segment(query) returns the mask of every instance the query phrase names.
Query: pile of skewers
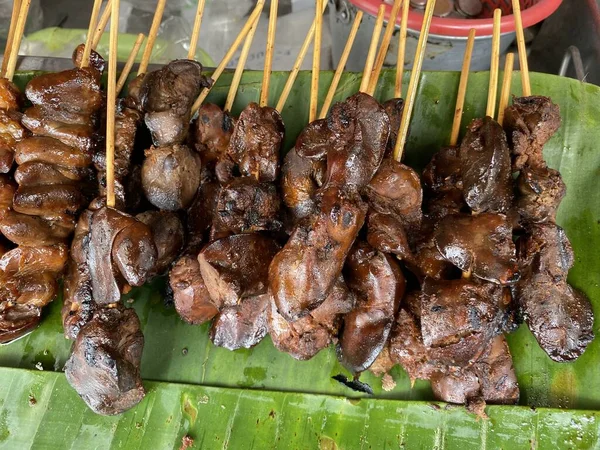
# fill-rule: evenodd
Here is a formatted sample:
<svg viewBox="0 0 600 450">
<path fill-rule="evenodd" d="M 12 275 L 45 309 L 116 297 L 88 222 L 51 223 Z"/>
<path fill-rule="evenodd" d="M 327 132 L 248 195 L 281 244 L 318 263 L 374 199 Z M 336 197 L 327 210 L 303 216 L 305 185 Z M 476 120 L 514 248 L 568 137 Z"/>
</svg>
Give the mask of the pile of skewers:
<svg viewBox="0 0 600 450">
<path fill-rule="evenodd" d="M 41 308 L 56 298 L 60 275 L 64 284 L 63 324 L 66 337 L 75 341 L 64 371 L 68 381 L 95 413 L 118 414 L 138 404 L 145 394 L 139 370 L 144 341 L 136 311 L 121 304 L 122 294 L 168 272 L 170 293 L 180 318 L 193 325 L 212 321 L 209 335 L 214 344 L 232 350 L 255 346 L 269 333 L 276 348 L 304 361 L 334 343 L 341 363 L 354 375 L 354 383 L 366 369 L 383 376 L 397 363 L 414 379 L 428 379 L 438 399 L 463 404 L 482 416 L 485 403 L 516 403 L 520 395 L 505 335 L 525 320 L 542 348 L 556 361 L 572 361 L 581 355 L 593 337 L 590 302 L 565 281 L 574 258 L 567 237 L 554 218 L 566 188 L 558 172 L 545 166 L 543 146 L 561 124 L 558 108 L 547 97 L 531 96 L 518 0 L 513 0 L 524 94 L 509 106 L 513 54 L 507 56 L 497 116 L 496 107 L 499 61 L 500 11 L 495 12 L 491 71 L 486 117 L 472 121 L 460 145 L 458 139 L 475 32 L 469 35 L 449 145 L 436 153 L 421 176 L 402 162 L 435 1 L 428 2 L 405 101 L 401 95 L 409 0 L 395 0 L 387 22 L 394 24 L 402 11 L 400 39 L 394 98 L 381 104 L 373 98 L 395 27 L 389 25 L 382 34 L 386 8 L 380 6 L 359 92 L 340 103 L 331 105 L 362 18 L 358 11 L 333 81 L 319 111 L 319 60 L 324 0 L 317 0 L 316 15 L 275 109 L 268 105 L 278 1 L 271 1 L 265 65 L 260 100 L 249 104 L 236 119 L 230 113 L 264 4 L 260 0 L 211 78 L 204 76 L 201 64 L 193 61 L 205 4 L 200 0 L 187 60 L 175 60 L 155 72 L 145 73 L 167 0 L 159 0 L 137 75 L 129 82 L 127 97 L 118 98 L 145 37 L 140 34 L 118 81 L 116 66 L 119 0 L 111 0 L 100 18 L 100 0 L 95 0 L 86 41 L 74 51 L 75 69 L 34 77 L 24 91 L 32 106 L 23 110 L 23 96 L 11 81 L 30 0 L 16 1 L 0 87 L 0 343 L 7 343 L 33 330 L 40 321 Z M 285 157 L 281 154 L 285 129 L 281 113 L 310 45 L 314 42 L 309 123 Z M 203 101 L 241 45 L 241 52 L 224 108 Z M 107 93 L 99 85 L 106 62 L 93 49 L 111 19 Z"/>
</svg>

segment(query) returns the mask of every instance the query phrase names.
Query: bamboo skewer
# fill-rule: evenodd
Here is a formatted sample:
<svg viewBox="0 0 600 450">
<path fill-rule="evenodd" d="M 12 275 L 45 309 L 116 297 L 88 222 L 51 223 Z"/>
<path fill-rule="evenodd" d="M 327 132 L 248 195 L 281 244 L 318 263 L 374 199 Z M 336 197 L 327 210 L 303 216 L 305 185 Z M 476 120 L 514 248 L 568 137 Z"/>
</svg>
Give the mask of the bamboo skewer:
<svg viewBox="0 0 600 450">
<path fill-rule="evenodd" d="M 259 104 L 262 108 L 268 105 L 270 81 L 275 41 L 278 10 L 278 0 L 271 0 L 268 31 L 266 47 L 265 60 L 263 71 L 263 75 L 261 91 Z"/>
<path fill-rule="evenodd" d="M 10 24 L 7 39 L 6 45 L 3 57 L 2 65 L 0 71 L 0 77 L 4 77 L 7 69 L 9 57 L 13 50 L 14 36 L 19 13 L 21 6 L 21 0 L 13 0 L 13 5 Z"/>
<path fill-rule="evenodd" d="M 322 34 L 322 28 L 323 6 L 324 0 L 317 0 L 315 12 L 315 34 L 313 48 L 313 58 L 311 82 L 309 118 L 309 122 L 313 122 L 317 118 L 319 85 L 320 65 Z"/>
<path fill-rule="evenodd" d="M 402 0 L 394 0 L 392 8 L 381 43 L 374 65 L 367 90 L 367 93 L 372 96 L 374 93 L 378 82 L 379 76 L 386 58 L 393 33 L 395 29 L 398 13 L 399 12 Z"/>
<path fill-rule="evenodd" d="M 257 4 L 244 26 L 237 36 L 220 63 L 211 76 L 214 85 L 222 73 L 242 42 L 249 32 L 255 22 L 258 20 L 263 7 Z M 204 88 L 192 107 L 191 113 L 192 117 L 197 111 L 210 92 L 210 88 Z"/>
<path fill-rule="evenodd" d="M 378 44 L 382 29 L 385 10 L 385 4 L 381 4 L 379 8 L 373 33 L 371 39 L 370 46 L 368 51 L 364 69 L 359 91 L 362 92 L 367 92 L 368 87 L 371 77 L 376 55 L 377 44 Z"/>
<path fill-rule="evenodd" d="M 411 116 L 415 101 L 423 62 L 425 54 L 425 51 L 436 0 L 429 0 L 425 9 L 424 18 L 417 46 L 413 68 L 411 74 L 399 130 L 394 150 L 394 157 L 397 161 L 401 161 L 404 146 L 406 142 Z"/>
<path fill-rule="evenodd" d="M 224 107 L 224 111 L 231 111 L 238 89 L 247 59 L 249 54 L 256 30 L 258 27 L 259 20 L 256 20 L 250 29 L 247 36 L 239 58 L 238 62 L 229 90 L 227 99 Z M 259 0 L 257 4 L 261 6 L 261 12 L 264 5 L 265 0 Z"/>
<path fill-rule="evenodd" d="M 456 103 L 454 116 L 449 145 L 452 146 L 457 146 L 463 111 L 465 97 L 469 75 L 471 59 L 475 40 L 476 31 L 473 27 L 469 32 L 467 43 L 463 60 Z"/>
<path fill-rule="evenodd" d="M 400 30 L 398 50 L 397 58 L 394 97 L 397 98 L 401 98 L 402 94 L 402 82 L 405 58 L 407 34 L 408 18 L 408 14 L 410 7 L 410 0 L 403 0 L 402 9 L 402 14 Z"/>
<path fill-rule="evenodd" d="M 158 0 L 157 6 L 155 12 L 146 44 L 138 70 L 138 76 L 142 74 L 146 73 L 150 60 L 152 52 L 156 38 L 161 22 L 165 7 L 166 0 Z M 113 10 L 114 13 L 114 7 Z"/>
<path fill-rule="evenodd" d="M 145 34 L 139 33 L 136 40 L 129 55 L 125 65 L 119 77 L 116 88 L 116 96 L 118 97 L 121 91 L 125 84 L 130 73 L 141 46 L 145 38 Z"/>
<path fill-rule="evenodd" d="M 518 53 L 520 66 L 522 85 L 522 94 L 524 97 L 531 96 L 531 89 L 527 57 L 521 13 L 520 4 L 519 0 L 512 0 L 513 11 L 518 49 Z"/>
<path fill-rule="evenodd" d="M 281 94 L 278 102 L 275 109 L 280 112 L 282 111 L 296 79 L 309 48 L 313 40 L 315 32 L 315 21 L 314 19 L 302 45 L 298 55 Z M 323 12 L 325 9 L 327 4 L 323 1 Z"/>
<path fill-rule="evenodd" d="M 198 0 L 198 4 L 194 23 L 190 40 L 190 44 L 187 59 L 191 60 L 195 59 L 196 50 L 199 37 L 202 20 L 204 12 L 205 0 Z"/>
<path fill-rule="evenodd" d="M 506 56 L 502 85 L 499 108 L 498 115 L 498 123 L 503 126 L 503 121 L 506 108 L 508 107 L 511 87 L 512 76 L 514 64 L 514 54 L 509 52 Z"/>
<path fill-rule="evenodd" d="M 318 118 L 321 119 L 325 118 L 331 105 L 349 56 L 363 17 L 363 13 L 360 9 L 356 14 L 352 27 L 341 56 L 332 81 L 320 113 Z"/>
<path fill-rule="evenodd" d="M 14 29 L 13 42 L 7 65 L 5 76 L 9 81 L 12 81 L 16 67 L 20 45 L 23 35 L 30 6 L 32 0 L 22 0 L 16 24 Z"/>
<path fill-rule="evenodd" d="M 92 42 L 92 49 L 96 49 L 103 35 L 109 20 L 111 16 L 111 0 L 108 0 L 104 10 L 101 15 L 96 28 Z"/>
<path fill-rule="evenodd" d="M 80 68 L 88 67 L 89 63 L 89 60 L 92 48 L 92 43 L 94 35 L 94 29 L 96 28 L 100 11 L 102 0 L 94 0 L 93 6 L 85 42 L 84 47 L 82 58 L 80 64 Z"/>
<path fill-rule="evenodd" d="M 497 95 L 497 91 L 499 67 L 500 41 L 501 10 L 498 8 L 494 10 L 493 21 L 494 21 L 493 26 L 492 47 L 489 86 L 486 112 L 486 116 L 493 118 L 495 117 L 495 112 Z"/>
<path fill-rule="evenodd" d="M 106 129 L 106 162 L 107 206 L 111 208 L 115 206 L 114 154 L 115 148 L 115 135 L 116 95 L 116 85 L 118 37 L 119 13 L 120 0 L 112 0 L 111 9 L 112 9 L 111 18 L 109 49 L 109 55 L 107 89 L 107 106 Z"/>
</svg>

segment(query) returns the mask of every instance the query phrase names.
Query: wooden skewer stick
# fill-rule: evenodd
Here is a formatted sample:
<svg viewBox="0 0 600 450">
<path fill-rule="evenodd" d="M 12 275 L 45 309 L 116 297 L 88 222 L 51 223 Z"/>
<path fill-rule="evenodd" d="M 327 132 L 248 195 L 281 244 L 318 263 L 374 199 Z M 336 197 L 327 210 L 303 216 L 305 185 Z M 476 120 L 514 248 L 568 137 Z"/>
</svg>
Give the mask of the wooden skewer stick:
<svg viewBox="0 0 600 450">
<path fill-rule="evenodd" d="M 282 111 L 296 79 L 309 48 L 313 40 L 315 32 L 315 25 L 316 15 L 304 41 L 284 87 L 276 107 L 276 110 L 280 112 Z M 323 12 L 328 4 L 323 1 Z"/>
<path fill-rule="evenodd" d="M 190 40 L 190 44 L 188 52 L 188 59 L 191 60 L 195 59 L 196 50 L 199 37 L 202 20 L 204 12 L 205 0 L 198 0 L 198 4 L 194 23 Z"/>
<path fill-rule="evenodd" d="M 332 81 L 320 113 L 319 115 L 319 119 L 325 118 L 331 105 L 345 67 L 362 20 L 363 14 L 362 10 L 358 10 L 355 17 L 352 27 L 341 56 Z"/>
<path fill-rule="evenodd" d="M 12 47 L 7 65 L 5 76 L 9 81 L 12 81 L 16 67 L 20 45 L 23 35 L 30 6 L 32 0 L 22 0 L 21 6 L 14 32 Z"/>
<path fill-rule="evenodd" d="M 93 6 L 85 42 L 84 49 L 82 57 L 80 64 L 80 68 L 88 67 L 89 63 L 89 60 L 92 48 L 92 43 L 94 35 L 94 29 L 96 28 L 100 11 L 102 0 L 94 0 Z"/>
<path fill-rule="evenodd" d="M 118 97 L 127 80 L 139 51 L 142 44 L 145 38 L 145 34 L 139 33 L 136 40 L 129 55 L 125 65 L 119 77 L 116 88 L 116 96 Z"/>
<path fill-rule="evenodd" d="M 104 10 L 101 15 L 96 28 L 92 42 L 92 49 L 96 49 L 103 35 L 109 20 L 111 16 L 112 7 L 111 6 L 111 0 L 108 0 Z"/>
<path fill-rule="evenodd" d="M 402 82 L 405 58 L 408 21 L 408 14 L 410 7 L 410 0 L 403 0 L 402 9 L 402 14 L 400 30 L 396 69 L 396 76 L 395 83 L 394 98 L 401 98 L 402 94 Z"/>
<path fill-rule="evenodd" d="M 229 49 L 226 53 L 222 60 L 211 76 L 214 86 L 222 73 L 242 42 L 249 32 L 254 23 L 258 20 L 263 7 L 257 4 L 244 26 L 237 36 Z M 209 94 L 211 88 L 204 88 L 192 107 L 191 112 L 192 116 L 197 112 L 200 106 Z"/>
<path fill-rule="evenodd" d="M 120 0 L 112 0 L 111 9 L 112 9 L 111 18 L 109 49 L 108 78 L 107 83 L 107 106 L 106 129 L 106 159 L 107 207 L 115 208 L 115 190 L 114 167 L 115 135 L 116 95 L 116 85 L 118 37 L 119 13 Z"/>
<path fill-rule="evenodd" d="M 14 36 L 19 13 L 21 5 L 21 0 L 13 0 L 13 5 L 10 24 L 8 33 L 6 45 L 3 57 L 2 64 L 0 71 L 0 77 L 4 77 L 7 67 L 9 58 L 11 53 L 12 53 L 13 47 Z"/>
<path fill-rule="evenodd" d="M 270 81 L 271 73 L 276 33 L 276 29 L 278 10 L 278 0 L 271 0 L 268 31 L 266 47 L 265 60 L 263 71 L 263 75 L 259 106 L 264 107 L 268 105 Z"/>
<path fill-rule="evenodd" d="M 462 119 L 464 103 L 469 75 L 471 59 L 475 40 L 476 31 L 473 27 L 469 32 L 469 33 L 462 66 L 457 97 L 453 122 L 449 146 L 456 146 L 458 142 L 458 138 Z"/>
<path fill-rule="evenodd" d="M 493 18 L 494 22 L 493 27 L 492 48 L 490 72 L 486 115 L 492 118 L 495 117 L 495 113 L 497 94 L 499 67 L 500 39 L 501 11 L 498 7 L 494 12 Z"/>
<path fill-rule="evenodd" d="M 318 108 L 319 79 L 320 73 L 321 44 L 322 40 L 322 28 L 323 6 L 324 0 L 317 0 L 315 14 L 315 34 L 313 48 L 313 58 L 311 84 L 310 97 L 309 122 L 313 122 L 317 118 Z"/>
<path fill-rule="evenodd" d="M 374 65 L 367 90 L 367 93 L 372 96 L 374 93 L 378 83 L 380 73 L 386 58 L 393 33 L 395 29 L 398 13 L 399 12 L 402 0 L 394 0 L 392 8 L 381 43 Z"/>
<path fill-rule="evenodd" d="M 138 70 L 138 76 L 146 73 L 150 60 L 152 52 L 161 22 L 165 7 L 166 0 L 158 0 L 157 6 L 155 12 L 146 44 Z"/>
<path fill-rule="evenodd" d="M 422 26 L 417 45 L 413 67 L 411 74 L 399 130 L 394 150 L 394 157 L 397 161 L 401 161 L 403 151 L 406 141 L 411 117 L 416 97 L 428 37 L 436 0 L 429 0 L 426 7 Z"/>
<path fill-rule="evenodd" d="M 238 89 L 247 59 L 249 54 L 256 30 L 258 27 L 259 20 L 257 19 L 252 26 L 247 36 L 239 58 L 238 62 L 229 90 L 227 99 L 224 108 L 225 111 L 231 111 Z M 264 6 L 265 0 L 259 0 L 257 4 L 261 6 L 261 11 Z"/>
<path fill-rule="evenodd" d="M 367 92 L 368 87 L 371 77 L 376 55 L 377 44 L 378 44 L 382 29 L 385 10 L 385 4 L 381 4 L 379 8 L 368 52 L 361 82 L 359 90 L 361 92 Z"/>
<path fill-rule="evenodd" d="M 506 108 L 508 107 L 511 87 L 512 76 L 514 65 L 514 54 L 509 52 L 506 56 L 502 85 L 500 101 L 498 115 L 498 123 L 503 126 L 503 121 Z"/>
<path fill-rule="evenodd" d="M 517 41 L 520 67 L 522 84 L 522 94 L 524 97 L 531 96 L 531 89 L 527 57 L 521 13 L 520 4 L 519 0 L 512 0 L 513 11 L 515 26 Z"/>
</svg>

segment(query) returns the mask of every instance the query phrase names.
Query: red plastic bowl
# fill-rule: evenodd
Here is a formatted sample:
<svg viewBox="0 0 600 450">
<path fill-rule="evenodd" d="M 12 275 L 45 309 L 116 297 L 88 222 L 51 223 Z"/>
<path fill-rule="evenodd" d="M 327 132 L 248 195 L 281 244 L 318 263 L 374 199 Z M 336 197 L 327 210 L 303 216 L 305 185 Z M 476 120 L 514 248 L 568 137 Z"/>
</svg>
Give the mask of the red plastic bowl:
<svg viewBox="0 0 600 450">
<path fill-rule="evenodd" d="M 493 31 L 493 18 L 477 19 L 462 19 L 433 17 L 429 34 L 453 37 L 467 37 L 471 28 L 475 28 L 478 36 L 491 36 Z M 522 21 L 525 28 L 535 25 L 555 12 L 563 0 L 551 0 L 527 1 L 521 0 L 522 12 Z M 376 16 L 381 0 L 348 0 L 356 7 L 371 15 Z M 419 31 L 423 21 L 423 13 L 410 9 L 408 17 L 408 29 Z M 501 33 L 515 32 L 513 14 L 502 16 L 501 25 Z M 509 1 L 488 0 L 486 6 L 493 5 L 501 8 L 507 12 L 512 10 Z M 385 18 L 388 21 L 391 11 L 391 5 L 387 3 Z M 400 23 L 400 14 L 397 22 Z M 533 4 L 527 7 L 529 3 Z"/>
</svg>

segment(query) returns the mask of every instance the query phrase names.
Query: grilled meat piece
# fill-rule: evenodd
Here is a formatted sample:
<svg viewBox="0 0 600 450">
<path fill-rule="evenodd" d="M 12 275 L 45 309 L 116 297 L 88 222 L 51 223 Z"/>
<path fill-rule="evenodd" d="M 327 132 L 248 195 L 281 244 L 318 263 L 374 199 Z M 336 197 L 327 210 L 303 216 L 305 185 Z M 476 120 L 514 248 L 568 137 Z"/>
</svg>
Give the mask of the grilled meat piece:
<svg viewBox="0 0 600 450">
<path fill-rule="evenodd" d="M 250 103 L 241 113 L 231 136 L 228 150 L 228 154 L 232 161 L 238 165 L 240 173 L 244 176 L 252 176 L 261 182 L 274 182 L 279 178 L 280 164 L 280 151 L 284 136 L 284 126 L 281 116 L 275 109 L 268 107 L 261 107 L 255 103 Z"/>
<path fill-rule="evenodd" d="M 22 114 L 17 111 L 0 109 L 0 173 L 8 173 L 11 169 L 13 164 L 15 147 L 18 141 L 24 139 L 27 135 L 27 131 L 21 124 Z"/>
<path fill-rule="evenodd" d="M 336 136 L 334 144 L 327 153 L 327 184 L 358 189 L 364 188 L 376 174 L 383 159 L 390 132 L 389 118 L 384 110 L 374 98 L 364 93 L 357 93 L 346 100 L 333 106 L 327 118 L 329 128 Z"/>
<path fill-rule="evenodd" d="M 88 62 L 89 62 L 89 66 L 95 69 L 100 73 L 104 72 L 106 66 L 106 62 L 99 53 L 98 54 L 95 50 L 91 49 Z M 72 61 L 75 67 L 80 67 L 82 61 L 85 48 L 85 44 L 82 43 L 77 46 L 73 52 L 72 57 Z"/>
<path fill-rule="evenodd" d="M 582 354 L 593 338 L 593 314 L 590 302 L 583 293 L 572 288 L 567 282 L 568 269 L 573 265 L 573 253 L 569 242 L 563 229 L 551 223 L 531 225 L 527 234 L 519 240 L 519 257 L 523 274 L 522 278 L 515 288 L 516 297 L 526 322 L 542 348 L 553 360 L 561 362 L 575 360 Z"/>
<path fill-rule="evenodd" d="M 509 149 L 506 140 L 506 136 L 502 128 L 496 121 L 489 117 L 481 119 L 476 119 L 472 121 L 462 142 L 458 154 L 461 165 L 463 192 L 466 203 L 475 212 L 485 212 L 506 213 L 511 207 L 513 196 L 513 183 Z"/>
<path fill-rule="evenodd" d="M 156 207 L 162 210 L 173 211 L 186 208 L 190 206 L 200 185 L 201 161 L 199 155 L 183 145 L 175 145 L 168 147 L 152 147 L 145 152 L 146 156 L 142 168 L 142 185 L 147 199 Z"/>
<path fill-rule="evenodd" d="M 183 225 L 178 216 L 174 213 L 166 211 L 146 211 L 146 212 L 136 215 L 136 219 L 147 225 L 151 231 L 157 251 L 157 257 L 154 269 L 154 273 L 158 275 L 165 273 L 170 266 L 175 260 L 183 248 L 185 235 Z"/>
<path fill-rule="evenodd" d="M 203 181 L 193 202 L 187 211 L 186 232 L 186 252 L 197 254 L 204 239 L 205 235 L 210 229 L 213 223 L 217 204 L 221 188 L 220 184 L 216 181 L 212 180 Z"/>
<path fill-rule="evenodd" d="M 413 256 L 403 224 L 396 215 L 383 213 L 371 210 L 367 217 L 367 242 L 376 249 L 384 253 L 388 253 L 396 255 L 401 260 L 412 260 Z"/>
<path fill-rule="evenodd" d="M 68 257 L 68 251 L 67 246 L 63 244 L 53 246 L 33 247 L 28 247 L 20 246 L 6 252 L 0 258 L 0 269 L 5 275 L 12 276 L 27 276 L 42 272 L 48 272 L 56 274 L 61 273 L 66 264 Z"/>
<path fill-rule="evenodd" d="M 58 114 L 67 113 L 89 117 L 98 112 L 104 105 L 104 98 L 100 83 L 101 72 L 91 66 L 86 68 L 76 68 L 59 72 L 45 73 L 35 77 L 26 85 L 25 94 L 28 100 L 34 105 L 47 110 L 51 110 Z M 41 111 L 41 108 L 34 108 L 35 111 Z"/>
<path fill-rule="evenodd" d="M 462 404 L 468 404 L 480 398 L 486 402 L 493 404 L 517 404 L 519 397 L 519 389 L 509 348 L 503 335 L 499 335 L 491 341 L 484 355 L 470 367 L 455 373 L 436 373 L 431 378 L 432 389 L 437 399 L 447 402 Z"/>
<path fill-rule="evenodd" d="M 21 107 L 23 100 L 23 96 L 18 87 L 12 82 L 7 79 L 2 77 L 0 80 L 0 109 L 5 110 L 10 110 L 19 111 Z"/>
<path fill-rule="evenodd" d="M 367 207 L 357 194 L 332 187 L 324 190 L 320 193 L 320 203 L 318 213 L 308 219 L 297 224 L 285 246 L 274 258 L 269 269 L 269 283 L 278 311 L 286 320 L 293 322 L 306 315 L 325 301 L 341 272 L 345 259 L 365 220 Z"/>
<path fill-rule="evenodd" d="M 217 105 L 210 103 L 206 103 L 201 105 L 198 111 L 198 118 L 192 122 L 191 129 L 193 136 L 194 148 L 201 156 L 203 164 L 213 165 L 220 159 L 226 155 L 230 140 L 235 126 L 236 120 L 227 112 Z"/>
<path fill-rule="evenodd" d="M 38 326 L 41 316 L 41 309 L 28 305 L 16 305 L 8 306 L 4 303 L 0 303 L 0 344 L 7 344 L 26 335 Z"/>
<path fill-rule="evenodd" d="M 70 146 L 54 138 L 41 136 L 35 136 L 22 141 L 17 144 L 15 150 L 15 161 L 19 164 L 24 164 L 28 162 L 42 162 L 58 166 L 73 168 L 88 168 L 92 163 L 92 158 L 91 154 L 77 147 Z"/>
<path fill-rule="evenodd" d="M 392 157 L 397 138 L 398 130 L 399 132 L 404 106 L 404 100 L 401 98 L 392 98 L 383 103 L 383 107 L 390 121 L 390 132 L 385 157 Z"/>
<path fill-rule="evenodd" d="M 296 142 L 295 149 L 298 156 L 313 160 L 321 160 L 326 158 L 328 152 L 334 143 L 336 136 L 334 132 L 329 128 L 327 119 L 319 119 L 308 124 L 302 131 L 298 137 Z"/>
<path fill-rule="evenodd" d="M 377 251 L 366 243 L 358 241 L 354 246 L 348 256 L 344 269 L 344 277 L 349 287 L 357 296 L 357 305 L 352 311 L 344 316 L 342 329 L 337 350 L 339 360 L 347 369 L 354 373 L 359 373 L 370 367 L 382 350 L 388 339 L 402 297 L 405 289 L 405 279 L 396 261 L 389 256 Z"/>
<path fill-rule="evenodd" d="M 171 146 L 185 142 L 189 128 L 191 107 L 203 88 L 211 86 L 208 79 L 202 75 L 202 66 L 198 62 L 190 60 L 174 60 L 157 71 L 146 74 L 141 83 L 139 90 L 141 105 L 145 114 L 145 122 L 152 136 L 153 143 L 156 147 Z"/>
<path fill-rule="evenodd" d="M 516 202 L 517 211 L 523 220 L 527 223 L 554 222 L 559 205 L 566 193 L 566 187 L 559 172 L 553 169 L 541 166 L 537 167 L 524 166 L 521 170 L 517 182 L 518 196 Z"/>
<path fill-rule="evenodd" d="M 285 157 L 282 169 L 281 183 L 283 200 L 285 204 L 292 212 L 295 219 L 299 220 L 307 217 L 315 212 L 317 207 L 316 202 L 316 194 L 319 188 L 323 185 L 326 169 L 326 164 L 325 159 L 311 159 L 302 157 L 298 155 L 296 148 L 292 148 Z"/>
<path fill-rule="evenodd" d="M 336 339 L 341 325 L 343 315 L 349 313 L 355 305 L 356 297 L 347 287 L 341 275 L 331 290 L 329 295 L 323 303 L 307 315 L 294 322 L 288 322 L 278 313 L 276 305 L 271 299 L 268 311 L 268 329 L 274 346 L 279 350 L 287 353 L 294 358 L 300 360 L 306 360 L 310 359 Z"/>
<path fill-rule="evenodd" d="M 8 239 L 17 245 L 30 246 L 36 246 L 53 245 L 65 242 L 73 232 L 75 228 L 75 219 L 71 216 L 57 216 L 53 218 L 46 219 L 39 217 L 22 214 L 12 211 L 8 211 L 2 215 L 0 222 L 0 232 Z"/>
<path fill-rule="evenodd" d="M 237 305 L 242 298 L 266 294 L 268 287 L 268 268 L 279 247 L 273 239 L 259 234 L 239 234 L 214 241 L 203 249 L 198 258 L 203 279 L 214 303 L 217 307 Z"/>
<path fill-rule="evenodd" d="M 267 309 L 269 306 L 270 295 L 268 293 L 259 295 L 242 298 L 237 305 L 227 306 L 223 307 L 221 311 L 215 318 L 212 324 L 209 334 L 210 338 L 214 345 L 232 350 L 236 350 L 242 348 L 250 348 L 258 344 L 267 335 Z"/>
<path fill-rule="evenodd" d="M 93 214 L 90 227 L 88 262 L 90 269 L 94 300 L 99 304 L 107 304 L 116 303 L 120 300 L 122 287 L 125 282 L 133 286 L 140 286 L 146 282 L 156 266 L 157 251 L 150 228 L 140 221 L 131 216 L 111 208 L 103 207 Z"/>
<path fill-rule="evenodd" d="M 220 190 L 215 212 L 220 222 L 232 232 L 236 234 L 261 231 L 275 231 L 280 229 L 282 225 L 279 219 L 281 201 L 275 185 L 271 183 L 260 183 L 253 177 L 243 177 L 234 179 Z"/>
<path fill-rule="evenodd" d="M 16 191 L 17 187 L 13 181 L 8 175 L 0 174 L 0 223 L 2 222 L 2 218 L 3 214 L 9 211 L 12 207 L 12 202 L 14 194 Z"/>
<path fill-rule="evenodd" d="M 95 143 L 95 126 L 92 122 L 80 123 L 76 123 L 68 122 L 56 117 L 56 112 L 45 106 L 36 106 L 26 109 L 22 119 L 22 124 L 33 133 L 38 136 L 56 139 L 67 146 L 72 147 L 91 155 L 93 151 L 93 147 Z"/>
<path fill-rule="evenodd" d="M 219 311 L 213 303 L 202 277 L 198 260 L 194 257 L 187 255 L 182 257 L 178 260 L 170 271 L 169 276 L 169 280 L 170 286 L 173 291 L 175 308 L 180 317 L 185 321 L 191 324 L 201 324 L 207 322 L 217 315 Z"/>
<path fill-rule="evenodd" d="M 442 281 L 425 279 L 422 287 L 420 316 L 423 341 L 426 347 L 446 347 L 460 342 L 464 338 L 478 333 L 488 338 L 501 333 L 503 313 L 510 301 L 510 297 L 501 286 L 490 283 L 480 283 L 465 279 Z"/>
<path fill-rule="evenodd" d="M 18 165 L 14 173 L 14 179 L 19 185 L 28 187 L 37 186 L 62 185 L 79 185 L 81 192 L 87 191 L 91 181 L 92 171 L 88 168 L 71 168 L 59 166 L 42 162 L 32 161 Z"/>
<path fill-rule="evenodd" d="M 77 392 L 86 404 L 96 413 L 104 415 L 114 415 L 122 413 L 139 403 L 143 398 L 145 393 L 139 371 L 144 341 L 143 335 L 140 329 L 140 322 L 134 310 L 118 306 L 113 308 L 102 308 L 95 312 L 91 320 L 81 328 L 73 347 L 72 353 L 65 366 L 65 375 L 69 383 Z"/>
<path fill-rule="evenodd" d="M 550 98 L 541 96 L 531 96 L 513 98 L 513 105 L 508 107 L 505 112 L 504 126 L 512 153 L 514 170 L 520 170 L 526 165 L 533 167 L 545 167 L 543 156 L 543 147 L 556 131 L 560 128 L 561 122 L 559 106 L 553 103 Z"/>
<path fill-rule="evenodd" d="M 369 206 L 378 212 L 394 214 L 403 223 L 406 232 L 410 235 L 419 231 L 422 218 L 421 206 L 423 198 L 423 194 L 419 176 L 414 170 L 390 158 L 385 158 L 374 176 L 363 190 L 369 201 Z"/>
<path fill-rule="evenodd" d="M 57 216 L 62 214 L 71 215 L 75 215 L 85 206 L 86 200 L 82 194 L 80 188 L 72 184 L 66 184 L 63 185 L 20 186 L 15 193 L 13 200 L 13 208 L 16 212 L 24 214 L 47 217 Z"/>
<path fill-rule="evenodd" d="M 519 278 L 519 273 L 514 244 L 512 240 L 512 228 L 504 215 L 485 213 L 477 215 L 448 215 L 437 224 L 434 237 L 436 246 L 444 258 L 466 273 L 471 272 L 477 277 L 495 283 L 504 285 L 515 283 Z"/>
</svg>

